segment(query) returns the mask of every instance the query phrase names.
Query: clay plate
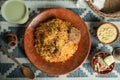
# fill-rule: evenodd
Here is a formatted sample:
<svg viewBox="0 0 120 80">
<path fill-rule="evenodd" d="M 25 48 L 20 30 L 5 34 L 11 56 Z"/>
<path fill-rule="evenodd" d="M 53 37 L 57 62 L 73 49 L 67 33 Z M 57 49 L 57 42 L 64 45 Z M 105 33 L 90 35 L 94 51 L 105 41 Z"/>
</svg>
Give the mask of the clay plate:
<svg viewBox="0 0 120 80">
<path fill-rule="evenodd" d="M 62 75 L 70 72 L 78 68 L 87 58 L 89 54 L 91 46 L 91 39 L 89 31 L 85 23 L 78 15 L 71 11 L 67 9 L 59 8 L 55 8 L 53 9 L 49 9 L 44 11 L 40 13 L 32 19 L 28 26 L 27 26 L 24 36 L 24 46 L 25 52 L 28 58 L 33 65 L 40 70 L 48 74 L 57 76 L 58 75 Z M 73 26 L 74 26 L 78 29 L 80 30 L 81 34 L 81 38 L 78 45 L 79 45 L 78 50 L 76 52 L 70 59 L 63 63 L 51 63 L 47 62 L 38 54 L 37 53 L 34 46 L 34 37 L 33 33 L 35 29 L 36 26 L 37 28 L 37 24 L 38 25 L 42 22 L 48 20 L 46 19 L 50 19 L 53 18 L 58 18 L 71 22 Z"/>
</svg>

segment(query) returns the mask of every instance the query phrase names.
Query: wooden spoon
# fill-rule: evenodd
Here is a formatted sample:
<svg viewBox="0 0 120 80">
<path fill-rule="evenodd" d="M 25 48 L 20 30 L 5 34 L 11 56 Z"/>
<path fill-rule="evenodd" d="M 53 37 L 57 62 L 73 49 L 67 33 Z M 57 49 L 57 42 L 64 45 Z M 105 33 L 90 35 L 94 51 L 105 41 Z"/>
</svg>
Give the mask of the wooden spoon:
<svg viewBox="0 0 120 80">
<path fill-rule="evenodd" d="M 35 77 L 35 76 L 32 70 L 29 68 L 25 66 L 24 66 L 13 56 L 2 46 L 0 44 L 0 50 L 1 50 L 10 58 L 21 67 L 22 70 L 24 75 L 29 78 L 32 79 Z"/>
</svg>

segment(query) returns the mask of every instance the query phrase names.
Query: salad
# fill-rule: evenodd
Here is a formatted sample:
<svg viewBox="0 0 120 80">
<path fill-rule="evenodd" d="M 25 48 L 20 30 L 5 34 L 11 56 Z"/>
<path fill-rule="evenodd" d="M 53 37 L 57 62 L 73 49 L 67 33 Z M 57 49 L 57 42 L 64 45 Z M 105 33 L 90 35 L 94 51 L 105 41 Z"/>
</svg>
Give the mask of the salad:
<svg viewBox="0 0 120 80">
<path fill-rule="evenodd" d="M 91 62 L 93 68 L 95 72 L 99 73 L 100 74 L 105 74 L 111 72 L 113 69 L 115 64 L 115 60 L 114 60 L 113 56 L 106 52 L 100 52 L 96 54 L 93 58 Z"/>
</svg>

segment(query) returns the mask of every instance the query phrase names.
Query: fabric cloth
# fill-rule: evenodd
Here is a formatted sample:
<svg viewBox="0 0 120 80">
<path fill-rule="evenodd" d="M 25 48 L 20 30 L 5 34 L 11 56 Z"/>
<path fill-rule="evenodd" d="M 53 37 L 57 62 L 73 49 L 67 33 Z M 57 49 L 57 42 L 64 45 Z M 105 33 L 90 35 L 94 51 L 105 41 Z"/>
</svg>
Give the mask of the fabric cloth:
<svg viewBox="0 0 120 80">
<path fill-rule="evenodd" d="M 119 29 L 120 25 L 120 19 L 107 19 L 107 20 L 99 16 L 92 11 L 85 2 L 85 0 L 46 0 L 24 0 L 29 9 L 30 15 L 28 22 L 24 24 L 22 25 L 7 23 L 9 22 L 5 21 L 1 15 L 1 11 L 0 14 L 0 45 L 3 45 L 15 58 L 23 64 L 30 67 L 34 72 L 36 77 L 35 78 L 34 80 L 119 80 L 120 78 L 120 62 L 116 60 L 116 64 L 115 68 L 111 74 L 105 76 L 101 76 L 95 73 L 92 69 L 90 63 L 90 61 L 93 55 L 98 51 L 106 51 L 112 53 L 112 50 L 116 47 L 120 47 L 120 40 L 118 40 L 115 44 L 111 45 L 104 45 L 97 40 L 96 35 L 96 30 L 97 28 L 101 23 L 108 22 L 114 23 Z M 37 69 L 31 64 L 26 56 L 24 51 L 23 40 L 25 30 L 27 23 L 38 13 L 49 8 L 53 8 L 54 7 L 62 7 L 71 10 L 80 16 L 86 23 L 90 31 L 91 36 L 92 40 L 92 45 L 90 53 L 87 60 L 76 70 L 68 74 L 59 76 L 51 76 L 44 73 Z M 24 77 L 18 65 L 16 64 L 10 59 L 1 51 L 0 52 L 0 80 L 29 80 L 28 78 Z M 8 47 L 4 40 L 4 35 L 6 32 L 10 32 L 10 31 L 14 32 L 18 37 L 18 43 L 16 46 L 12 47 Z M 0 8 L 1 10 L 1 5 L 7 0 L 0 0 Z"/>
</svg>

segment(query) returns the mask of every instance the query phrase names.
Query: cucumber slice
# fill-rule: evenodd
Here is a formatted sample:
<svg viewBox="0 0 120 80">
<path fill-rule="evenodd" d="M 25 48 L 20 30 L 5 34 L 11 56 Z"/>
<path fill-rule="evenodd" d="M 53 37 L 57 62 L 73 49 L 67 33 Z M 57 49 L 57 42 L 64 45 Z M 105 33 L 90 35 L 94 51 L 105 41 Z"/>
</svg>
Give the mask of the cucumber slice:
<svg viewBox="0 0 120 80">
<path fill-rule="evenodd" d="M 114 62 L 115 62 L 115 61 L 112 55 L 111 55 L 109 56 L 108 56 L 104 59 L 105 63 L 109 66 Z"/>
</svg>

